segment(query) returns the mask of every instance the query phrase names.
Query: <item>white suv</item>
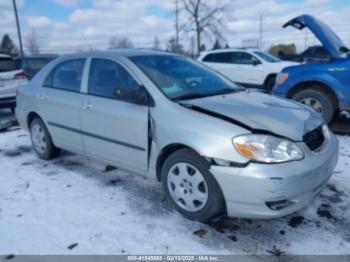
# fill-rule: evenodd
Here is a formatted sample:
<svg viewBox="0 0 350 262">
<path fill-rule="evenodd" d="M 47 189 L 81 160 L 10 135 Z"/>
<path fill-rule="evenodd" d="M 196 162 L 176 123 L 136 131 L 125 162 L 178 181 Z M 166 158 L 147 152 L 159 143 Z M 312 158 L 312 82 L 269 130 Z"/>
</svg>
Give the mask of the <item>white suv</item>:
<svg viewBox="0 0 350 262">
<path fill-rule="evenodd" d="M 24 84 L 28 82 L 27 78 L 27 74 L 22 70 L 18 69 L 16 62 L 8 55 L 0 54 L 0 108 L 9 108 L 14 109 L 16 105 L 16 90 L 19 85 Z"/>
<path fill-rule="evenodd" d="M 223 49 L 219 50 L 215 50 L 202 53 L 198 59 L 198 61 L 202 62 L 229 78 L 233 81 L 246 87 L 261 88 L 271 91 L 275 83 L 276 75 L 285 67 L 294 65 L 298 65 L 298 63 L 292 62 L 282 61 L 266 52 L 256 50 L 236 49 Z"/>
</svg>

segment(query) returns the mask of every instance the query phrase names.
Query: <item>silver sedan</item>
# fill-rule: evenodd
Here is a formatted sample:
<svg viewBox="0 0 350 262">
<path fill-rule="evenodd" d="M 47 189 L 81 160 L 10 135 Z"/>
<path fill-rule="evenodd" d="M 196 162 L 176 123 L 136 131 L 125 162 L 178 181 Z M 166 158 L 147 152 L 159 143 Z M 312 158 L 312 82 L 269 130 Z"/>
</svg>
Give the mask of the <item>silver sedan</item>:
<svg viewBox="0 0 350 262">
<path fill-rule="evenodd" d="M 206 221 L 225 214 L 236 217 L 253 218 L 270 218 L 284 216 L 305 207 L 322 191 L 331 176 L 338 158 L 338 141 L 317 114 L 300 104 L 261 93 L 243 89 L 207 67 L 181 56 L 168 53 L 143 50 L 120 50 L 102 52 L 84 53 L 58 58 L 45 67 L 28 85 L 18 88 L 16 114 L 21 126 L 29 130 L 34 148 L 40 158 L 49 159 L 56 157 L 61 149 L 85 155 L 132 172 L 161 181 L 168 199 L 181 214 L 192 220 Z"/>
</svg>

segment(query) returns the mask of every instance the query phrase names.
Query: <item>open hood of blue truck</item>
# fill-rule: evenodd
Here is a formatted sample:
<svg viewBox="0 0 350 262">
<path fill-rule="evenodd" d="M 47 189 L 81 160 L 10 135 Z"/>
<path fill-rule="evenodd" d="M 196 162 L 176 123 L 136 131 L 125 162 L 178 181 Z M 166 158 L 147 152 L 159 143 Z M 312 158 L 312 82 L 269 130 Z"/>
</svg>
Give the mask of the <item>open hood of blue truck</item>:
<svg viewBox="0 0 350 262">
<path fill-rule="evenodd" d="M 315 35 L 327 50 L 331 54 L 333 58 L 337 58 L 341 57 L 345 53 L 349 52 L 349 49 L 332 29 L 327 25 L 318 19 L 310 15 L 304 15 L 297 17 L 286 23 L 283 28 L 289 27 L 287 26 L 292 26 L 302 31 L 306 26 Z"/>
</svg>

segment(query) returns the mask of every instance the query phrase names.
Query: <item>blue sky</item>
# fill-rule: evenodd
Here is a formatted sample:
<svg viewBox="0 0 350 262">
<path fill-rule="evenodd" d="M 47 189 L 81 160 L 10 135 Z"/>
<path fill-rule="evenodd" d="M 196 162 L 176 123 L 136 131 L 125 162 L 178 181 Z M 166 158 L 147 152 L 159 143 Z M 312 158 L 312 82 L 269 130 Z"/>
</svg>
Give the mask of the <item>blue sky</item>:
<svg viewBox="0 0 350 262">
<path fill-rule="evenodd" d="M 18 0 L 20 19 L 24 37 L 34 30 L 39 37 L 43 52 L 72 52 L 92 46 L 97 49 L 104 49 L 108 47 L 109 40 L 114 37 L 128 37 L 137 47 L 151 47 L 156 36 L 164 47 L 168 41 L 174 34 L 173 0 L 140 0 L 136 1 L 124 0 Z M 291 18 L 304 13 L 309 13 L 317 16 L 328 24 L 350 45 L 350 27 L 347 21 L 350 13 L 350 0 L 233 0 L 227 12 L 225 26 L 225 41 L 232 46 L 240 46 L 242 40 L 258 38 L 259 17 L 262 13 L 264 17 L 264 46 L 266 50 L 271 44 L 294 41 L 301 50 L 305 44 L 305 37 L 304 33 L 281 30 L 281 25 Z M 0 34 L 9 33 L 16 40 L 15 26 L 11 4 L 11 0 L 1 0 L 0 5 L 0 29 Z M 187 33 L 182 33 L 181 38 L 184 45 L 189 49 L 192 35 Z M 206 38 L 205 43 L 210 47 L 215 39 Z M 316 41 L 311 34 L 306 41 L 310 44 Z M 186 23 L 187 19 L 186 14 L 181 14 L 181 22 Z M 216 0 L 206 0 L 214 4 Z"/>
</svg>

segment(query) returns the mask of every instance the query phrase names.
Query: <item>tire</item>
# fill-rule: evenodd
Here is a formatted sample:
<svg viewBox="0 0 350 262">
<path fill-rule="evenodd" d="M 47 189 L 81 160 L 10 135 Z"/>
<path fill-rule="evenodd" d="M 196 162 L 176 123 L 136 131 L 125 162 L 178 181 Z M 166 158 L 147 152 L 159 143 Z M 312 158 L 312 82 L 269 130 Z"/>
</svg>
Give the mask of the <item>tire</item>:
<svg viewBox="0 0 350 262">
<path fill-rule="evenodd" d="M 292 98 L 292 99 L 312 108 L 313 109 L 322 116 L 325 121 L 327 124 L 331 122 L 335 114 L 336 110 L 336 106 L 331 97 L 324 92 L 320 90 L 314 89 L 309 89 L 296 93 Z"/>
<path fill-rule="evenodd" d="M 273 89 L 275 85 L 276 81 L 276 76 L 271 76 L 266 80 L 265 85 L 265 87 L 266 91 L 271 92 L 272 92 Z"/>
<path fill-rule="evenodd" d="M 188 219 L 203 222 L 209 222 L 213 219 L 219 217 L 225 213 L 225 204 L 222 192 L 216 180 L 209 171 L 209 163 L 200 156 L 191 150 L 185 149 L 174 152 L 165 162 L 161 172 L 161 174 L 163 187 L 168 199 L 181 214 Z"/>
<path fill-rule="evenodd" d="M 51 136 L 42 120 L 40 118 L 36 118 L 34 119 L 33 119 L 30 125 L 30 132 L 32 144 L 35 151 L 38 156 L 43 159 L 46 160 L 52 159 L 58 156 L 60 152 L 60 149 L 54 146 Z"/>
</svg>

